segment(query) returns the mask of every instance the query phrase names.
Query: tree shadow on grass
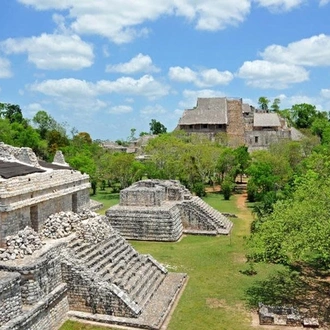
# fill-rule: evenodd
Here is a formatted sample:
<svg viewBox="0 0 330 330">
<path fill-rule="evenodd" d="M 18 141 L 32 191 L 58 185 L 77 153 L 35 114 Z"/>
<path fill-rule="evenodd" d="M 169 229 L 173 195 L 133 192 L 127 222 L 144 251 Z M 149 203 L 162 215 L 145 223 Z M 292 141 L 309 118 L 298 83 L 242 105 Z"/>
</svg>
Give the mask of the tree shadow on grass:
<svg viewBox="0 0 330 330">
<path fill-rule="evenodd" d="M 277 306 L 290 306 L 298 308 L 304 317 L 313 317 L 318 318 L 321 324 L 330 325 L 330 280 L 318 277 L 312 272 L 301 269 L 298 272 L 296 267 L 282 271 L 279 271 L 263 281 L 258 281 L 246 290 L 246 301 L 248 306 L 252 309 L 256 309 L 260 302 L 266 305 Z"/>
</svg>

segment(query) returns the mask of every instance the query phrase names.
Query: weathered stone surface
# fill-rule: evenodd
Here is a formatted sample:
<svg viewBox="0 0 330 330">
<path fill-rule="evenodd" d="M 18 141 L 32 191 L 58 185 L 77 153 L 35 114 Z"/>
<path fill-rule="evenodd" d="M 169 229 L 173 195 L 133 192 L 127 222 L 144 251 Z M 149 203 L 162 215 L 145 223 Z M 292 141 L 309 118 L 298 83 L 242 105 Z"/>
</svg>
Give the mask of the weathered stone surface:
<svg viewBox="0 0 330 330">
<path fill-rule="evenodd" d="M 0 255 L 0 260 L 5 261 L 10 260 L 14 260 L 19 258 L 22 259 L 27 255 L 31 255 L 35 250 L 38 250 L 43 246 L 40 235 L 34 231 L 31 227 L 25 227 L 24 230 L 19 231 L 17 235 L 11 236 L 6 237 L 6 241 L 7 249 L 1 249 L 2 253 Z"/>
<path fill-rule="evenodd" d="M 89 210 L 89 177 L 78 172 L 68 169 L 47 168 L 43 163 L 43 172 L 11 177 L 2 174 L 0 189 L 0 330 L 56 330 L 67 319 L 69 310 L 78 315 L 87 313 L 91 319 L 97 314 L 100 322 L 134 326 L 155 329 L 160 328 L 186 278 L 185 274 L 169 274 L 166 268 L 149 255 L 141 255 L 110 225 L 106 217 L 100 216 Z M 0 143 L 0 158 L 18 162 L 16 157 L 32 166 L 38 166 L 33 161 L 33 154 L 31 150 L 13 149 Z M 180 189 L 172 184 L 165 189 L 160 187 L 160 195 L 150 194 L 149 203 L 153 204 L 159 200 L 161 205 L 163 200 L 181 200 Z M 164 230 L 171 226 L 170 216 L 178 217 L 181 209 L 171 208 L 163 211 Z M 174 228 L 175 233 L 181 231 Z M 130 202 L 134 201 L 129 195 Z M 177 221 L 179 227 L 183 225 Z"/>
<path fill-rule="evenodd" d="M 192 195 L 186 188 L 177 181 L 173 180 L 143 180 L 132 185 L 132 186 L 121 191 L 120 196 L 120 204 L 112 207 L 106 211 L 106 215 L 112 226 L 128 239 L 167 241 L 176 241 L 181 237 L 183 233 L 216 235 L 229 233 L 233 224 L 229 219 L 211 207 L 200 198 Z"/>
</svg>

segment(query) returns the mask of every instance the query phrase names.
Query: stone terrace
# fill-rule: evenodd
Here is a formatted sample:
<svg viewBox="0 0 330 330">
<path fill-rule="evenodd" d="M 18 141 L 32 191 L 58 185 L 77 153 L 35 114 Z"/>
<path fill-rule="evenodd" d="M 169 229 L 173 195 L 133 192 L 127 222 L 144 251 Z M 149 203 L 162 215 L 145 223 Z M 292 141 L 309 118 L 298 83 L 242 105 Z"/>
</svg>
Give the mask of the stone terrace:
<svg viewBox="0 0 330 330">
<path fill-rule="evenodd" d="M 229 219 L 219 212 L 211 207 L 197 196 L 193 196 L 186 188 L 177 181 L 173 180 L 144 180 L 138 182 L 120 192 L 120 204 L 112 207 L 106 211 L 106 215 L 112 226 L 120 232 L 127 239 L 164 241 L 177 241 L 181 237 L 183 233 L 212 235 L 229 234 L 233 224 Z"/>
</svg>

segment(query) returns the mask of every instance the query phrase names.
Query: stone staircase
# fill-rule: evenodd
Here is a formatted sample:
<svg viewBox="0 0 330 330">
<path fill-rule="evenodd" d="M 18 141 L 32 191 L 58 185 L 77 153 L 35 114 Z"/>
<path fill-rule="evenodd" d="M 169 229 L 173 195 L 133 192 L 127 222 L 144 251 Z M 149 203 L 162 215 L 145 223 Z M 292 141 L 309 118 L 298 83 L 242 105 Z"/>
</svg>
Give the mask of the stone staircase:
<svg viewBox="0 0 330 330">
<path fill-rule="evenodd" d="M 188 200 L 183 203 L 184 211 L 190 213 L 189 216 L 193 219 L 197 219 L 198 223 L 198 231 L 203 234 L 209 231 L 211 235 L 224 234 L 229 234 L 233 224 L 230 220 L 218 211 L 205 202 L 200 198 L 195 196 Z M 186 229 L 185 232 L 188 233 L 194 233 L 194 230 Z"/>
<path fill-rule="evenodd" d="M 136 311 L 141 311 L 157 290 L 166 276 L 167 270 L 149 255 L 141 255 L 130 245 L 114 230 L 107 239 L 97 243 L 93 242 L 88 242 L 75 236 L 68 245 L 68 249 L 72 257 L 70 261 L 84 267 L 90 274 L 94 274 L 94 281 L 105 282 L 117 287 L 121 292 L 116 292 L 116 296 L 120 297 L 124 296 L 129 300 L 131 305 L 137 305 Z"/>
</svg>

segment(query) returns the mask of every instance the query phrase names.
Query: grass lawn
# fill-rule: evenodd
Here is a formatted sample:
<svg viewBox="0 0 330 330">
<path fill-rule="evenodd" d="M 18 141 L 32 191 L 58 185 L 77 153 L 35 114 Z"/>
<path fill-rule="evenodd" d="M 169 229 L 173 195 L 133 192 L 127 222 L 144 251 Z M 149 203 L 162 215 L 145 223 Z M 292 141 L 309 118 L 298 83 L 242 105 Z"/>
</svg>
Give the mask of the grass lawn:
<svg viewBox="0 0 330 330">
<path fill-rule="evenodd" d="M 97 212 L 103 215 L 104 213 L 105 215 L 105 211 L 110 208 L 110 207 L 119 203 L 119 193 L 114 194 L 110 193 L 110 189 L 108 188 L 104 189 L 106 190 L 102 190 L 98 189 L 96 195 L 92 195 L 91 198 L 92 199 L 99 202 L 103 203 L 104 207 Z"/>
<path fill-rule="evenodd" d="M 244 275 L 239 271 L 247 268 L 245 257 L 245 238 L 249 233 L 250 224 L 252 219 L 250 211 L 244 204 L 244 195 L 235 195 L 228 201 L 224 201 L 222 195 L 216 194 L 209 194 L 205 199 L 209 204 L 221 211 L 235 214 L 239 217 L 232 219 L 234 226 L 232 233 L 228 236 L 213 237 L 201 236 L 185 236 L 177 243 L 166 243 L 131 241 L 132 245 L 141 253 L 148 253 L 167 266 L 170 271 L 187 273 L 189 277 L 188 283 L 168 325 L 168 330 L 244 330 L 253 329 L 251 325 L 250 314 L 245 305 L 245 290 L 257 280 L 263 279 L 279 267 L 257 263 L 255 267 L 258 275 L 252 276 Z M 84 325 L 68 321 L 60 330 L 95 330 L 103 328 Z M 102 199 L 99 193 L 96 199 L 103 202 L 114 201 L 110 198 Z"/>
</svg>

